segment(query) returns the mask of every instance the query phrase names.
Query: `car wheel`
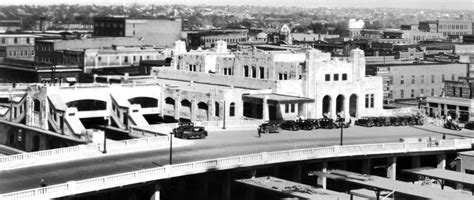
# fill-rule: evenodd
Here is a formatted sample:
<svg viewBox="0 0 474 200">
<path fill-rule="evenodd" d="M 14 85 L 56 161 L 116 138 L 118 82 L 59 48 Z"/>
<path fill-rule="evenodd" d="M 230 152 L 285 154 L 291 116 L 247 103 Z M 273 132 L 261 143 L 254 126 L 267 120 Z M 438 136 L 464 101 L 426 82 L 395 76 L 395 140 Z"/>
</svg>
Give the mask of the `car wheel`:
<svg viewBox="0 0 474 200">
<path fill-rule="evenodd" d="M 270 133 L 269 129 L 265 129 L 264 133 L 267 134 L 269 134 Z"/>
<path fill-rule="evenodd" d="M 203 133 L 201 134 L 200 135 L 200 139 L 205 139 L 206 137 L 207 136 Z"/>
<path fill-rule="evenodd" d="M 297 128 L 293 126 L 294 127 L 291 127 L 292 132 L 293 131 L 296 131 L 297 129 Z"/>
</svg>

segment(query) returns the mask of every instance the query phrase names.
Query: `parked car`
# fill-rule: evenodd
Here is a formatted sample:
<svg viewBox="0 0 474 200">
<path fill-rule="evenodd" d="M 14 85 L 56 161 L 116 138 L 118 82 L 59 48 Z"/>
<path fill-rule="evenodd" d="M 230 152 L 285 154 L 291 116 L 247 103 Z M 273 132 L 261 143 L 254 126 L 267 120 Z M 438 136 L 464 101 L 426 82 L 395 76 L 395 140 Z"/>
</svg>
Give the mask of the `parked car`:
<svg viewBox="0 0 474 200">
<path fill-rule="evenodd" d="M 311 123 L 311 126 L 312 124 L 313 129 L 317 129 L 320 128 L 320 124 L 318 119 L 307 119 L 304 121 L 307 121 L 307 123 Z"/>
<path fill-rule="evenodd" d="M 279 133 L 279 124 L 275 122 L 265 122 L 260 125 L 259 124 L 258 131 L 260 133 Z"/>
<path fill-rule="evenodd" d="M 299 127 L 297 123 L 295 122 L 297 121 L 291 120 L 287 120 L 280 123 L 280 128 L 288 130 L 297 131 L 299 130 Z"/>
<path fill-rule="evenodd" d="M 464 127 L 464 128 L 472 130 L 474 130 L 474 121 L 470 121 L 466 123 Z"/>
<path fill-rule="evenodd" d="M 296 122 L 298 125 L 300 130 L 301 129 L 308 130 L 312 130 L 314 127 L 315 129 L 313 120 L 309 119 L 305 120 L 300 119 L 296 120 Z"/>
<path fill-rule="evenodd" d="M 345 128 L 349 128 L 352 122 L 351 118 L 348 122 L 345 122 L 345 118 L 338 118 L 334 124 L 335 124 L 335 128 L 341 128 L 341 124 L 342 122 L 342 127 Z"/>
<path fill-rule="evenodd" d="M 401 126 L 402 124 L 401 118 L 400 118 L 396 116 L 393 116 L 389 117 L 389 118 L 391 125 L 396 126 Z"/>
<path fill-rule="evenodd" d="M 424 119 L 423 115 L 415 115 L 413 116 L 416 123 L 416 125 L 424 125 Z"/>
<path fill-rule="evenodd" d="M 379 127 L 384 126 L 386 121 L 384 117 L 373 117 L 372 120 L 374 124 L 374 126 L 375 126 Z"/>
<path fill-rule="evenodd" d="M 451 120 L 447 120 L 446 123 L 444 123 L 443 127 L 448 129 L 457 130 L 461 130 L 462 128 L 459 123 L 455 121 L 450 119 Z"/>
<path fill-rule="evenodd" d="M 337 126 L 334 122 L 334 120 L 330 118 L 324 117 L 326 118 L 322 118 L 318 120 L 319 122 L 320 128 L 332 129 L 333 128 Z"/>
<path fill-rule="evenodd" d="M 208 135 L 207 130 L 206 132 L 205 127 L 199 126 L 195 126 L 185 125 L 187 126 L 183 126 L 173 129 L 173 133 L 175 137 L 180 138 L 186 139 L 193 138 L 199 138 L 203 139 L 207 137 Z"/>
<path fill-rule="evenodd" d="M 359 119 L 355 121 L 355 125 L 370 127 L 374 126 L 375 125 L 373 121 L 373 118 L 371 117 L 363 117 L 359 118 Z"/>
</svg>

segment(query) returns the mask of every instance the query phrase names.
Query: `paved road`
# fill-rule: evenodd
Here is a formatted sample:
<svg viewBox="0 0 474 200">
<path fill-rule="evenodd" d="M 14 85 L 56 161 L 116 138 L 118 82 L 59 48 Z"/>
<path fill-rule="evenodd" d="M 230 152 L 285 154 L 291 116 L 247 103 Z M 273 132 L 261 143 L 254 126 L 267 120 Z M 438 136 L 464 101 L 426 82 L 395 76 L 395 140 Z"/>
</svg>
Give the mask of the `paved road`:
<svg viewBox="0 0 474 200">
<path fill-rule="evenodd" d="M 261 138 L 258 138 L 256 130 L 249 131 L 225 131 L 211 132 L 206 140 L 195 140 L 193 145 L 173 149 L 173 164 L 223 157 L 242 155 L 267 151 L 273 151 L 306 148 L 324 146 L 339 145 L 340 129 L 327 130 L 319 129 L 318 130 L 293 132 L 287 131 L 271 134 L 263 134 Z M 68 181 L 85 179 L 149 168 L 169 164 L 169 151 L 165 149 L 139 152 L 86 159 L 64 163 L 58 163 L 0 172 L 0 193 L 5 193 L 38 187 L 41 179 L 44 178 L 49 185 L 63 183 Z M 344 144 L 359 144 L 389 142 L 398 142 L 400 137 L 432 137 L 441 138 L 443 133 L 448 133 L 447 138 L 459 138 L 455 134 L 466 136 L 474 135 L 474 131 L 466 130 L 458 132 L 431 126 L 415 127 L 378 127 L 368 128 L 355 126 L 344 130 Z"/>
</svg>

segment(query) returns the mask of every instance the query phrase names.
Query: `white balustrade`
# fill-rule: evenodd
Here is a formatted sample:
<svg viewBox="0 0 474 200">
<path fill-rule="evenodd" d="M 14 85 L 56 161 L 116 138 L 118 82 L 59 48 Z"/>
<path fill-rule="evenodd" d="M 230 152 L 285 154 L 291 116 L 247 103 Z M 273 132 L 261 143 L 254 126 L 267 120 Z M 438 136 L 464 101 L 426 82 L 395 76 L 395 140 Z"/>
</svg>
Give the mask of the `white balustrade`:
<svg viewBox="0 0 474 200">
<path fill-rule="evenodd" d="M 314 159 L 330 157 L 347 156 L 363 156 L 369 154 L 392 153 L 415 152 L 443 150 L 450 149 L 471 149 L 472 139 L 458 139 L 454 140 L 444 140 L 437 143 L 421 142 L 354 145 L 338 146 L 271 152 L 215 159 L 166 166 L 113 175 L 54 185 L 42 188 L 38 188 L 5 194 L 0 195 L 1 200 L 51 198 L 59 197 L 126 185 L 142 182 L 169 178 L 196 173 L 201 173 L 210 170 L 215 170 L 264 164 L 307 159 Z M 151 140 L 137 140 L 137 144 Z M 129 145 L 134 142 L 128 141 Z M 167 139 L 159 140 L 157 141 L 163 141 Z"/>
</svg>

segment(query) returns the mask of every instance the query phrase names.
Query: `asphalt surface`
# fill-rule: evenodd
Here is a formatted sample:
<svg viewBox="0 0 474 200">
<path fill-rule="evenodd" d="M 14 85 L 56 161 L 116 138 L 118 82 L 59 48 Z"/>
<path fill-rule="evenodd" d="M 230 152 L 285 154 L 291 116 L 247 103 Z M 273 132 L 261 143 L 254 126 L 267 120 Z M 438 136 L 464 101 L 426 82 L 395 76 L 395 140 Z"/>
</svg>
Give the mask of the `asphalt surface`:
<svg viewBox="0 0 474 200">
<path fill-rule="evenodd" d="M 281 131 L 280 133 L 264 134 L 259 138 L 256 130 L 236 131 L 231 130 L 210 132 L 205 140 L 195 139 L 192 145 L 173 149 L 173 164 L 225 157 L 272 151 L 297 149 L 338 145 L 340 140 L 340 129 L 327 130 L 323 129 L 308 131 Z M 0 194 L 39 187 L 40 179 L 45 179 L 48 185 L 64 183 L 68 181 L 79 180 L 127 172 L 160 166 L 169 164 L 169 149 L 161 149 L 142 152 L 133 152 L 125 154 L 113 155 L 52 164 L 5 171 L 0 171 Z M 440 140 L 445 133 L 447 139 L 474 136 L 474 131 L 469 130 L 455 131 L 427 125 L 419 127 L 374 127 L 370 128 L 354 126 L 344 130 L 344 145 L 355 144 L 398 142 L 401 137 L 432 137 Z"/>
</svg>

